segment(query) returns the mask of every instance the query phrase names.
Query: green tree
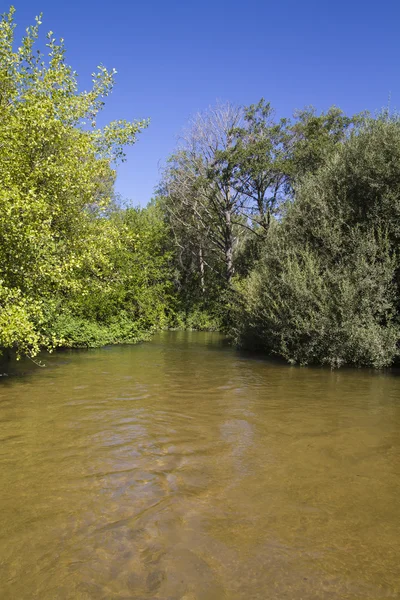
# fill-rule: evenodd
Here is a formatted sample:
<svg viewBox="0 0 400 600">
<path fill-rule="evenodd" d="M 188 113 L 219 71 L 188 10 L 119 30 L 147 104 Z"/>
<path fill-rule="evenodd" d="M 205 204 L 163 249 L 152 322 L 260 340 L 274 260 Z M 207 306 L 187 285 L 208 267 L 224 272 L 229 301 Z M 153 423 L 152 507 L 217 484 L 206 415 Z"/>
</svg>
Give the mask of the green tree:
<svg viewBox="0 0 400 600">
<path fill-rule="evenodd" d="M 250 223 L 255 233 L 265 235 L 268 231 L 272 216 L 278 212 L 280 201 L 284 198 L 288 167 L 288 156 L 287 147 L 289 142 L 288 119 L 275 120 L 273 108 L 262 99 L 257 103 L 244 108 L 242 126 L 234 129 L 235 144 L 230 150 L 230 159 L 235 165 L 235 186 L 242 198 L 242 213 Z"/>
<path fill-rule="evenodd" d="M 14 50 L 15 40 L 14 8 L 0 19 L 0 347 L 15 347 L 19 353 L 37 354 L 40 346 L 51 347 L 59 343 L 51 327 L 52 318 L 64 298 L 83 289 L 85 285 L 77 275 L 88 255 L 97 253 L 97 244 L 92 235 L 92 220 L 106 205 L 109 200 L 115 175 L 113 163 L 124 158 L 123 146 L 136 142 L 136 135 L 147 125 L 147 121 L 130 122 L 117 120 L 102 128 L 97 127 L 96 118 L 113 86 L 115 73 L 102 66 L 93 75 L 93 88 L 87 92 L 78 92 L 77 75 L 65 61 L 64 41 L 57 42 L 51 31 L 47 36 L 47 58 L 36 47 L 42 17 L 36 17 L 36 24 L 29 28 L 18 49 Z"/>
<path fill-rule="evenodd" d="M 335 106 L 330 107 L 328 111 L 318 114 L 314 106 L 309 106 L 301 110 L 295 111 L 294 120 L 290 125 L 290 133 L 287 146 L 288 167 L 287 171 L 289 187 L 294 191 L 297 182 L 304 176 L 317 171 L 335 150 L 336 146 L 343 143 L 349 136 L 351 132 L 355 130 L 365 122 L 366 113 L 352 116 L 345 115 L 341 109 Z"/>
<path fill-rule="evenodd" d="M 399 318 L 399 262 L 397 253 L 399 238 L 399 189 L 400 125 L 399 118 L 368 119 L 330 153 L 318 170 L 302 177 L 294 199 L 281 220 L 275 224 L 263 249 L 262 256 L 249 277 L 238 285 L 240 301 L 236 306 L 234 333 L 239 344 L 259 347 L 265 351 L 275 353 L 293 362 L 327 364 L 334 366 L 349 364 L 383 367 L 392 364 L 398 355 L 400 335 Z"/>
</svg>

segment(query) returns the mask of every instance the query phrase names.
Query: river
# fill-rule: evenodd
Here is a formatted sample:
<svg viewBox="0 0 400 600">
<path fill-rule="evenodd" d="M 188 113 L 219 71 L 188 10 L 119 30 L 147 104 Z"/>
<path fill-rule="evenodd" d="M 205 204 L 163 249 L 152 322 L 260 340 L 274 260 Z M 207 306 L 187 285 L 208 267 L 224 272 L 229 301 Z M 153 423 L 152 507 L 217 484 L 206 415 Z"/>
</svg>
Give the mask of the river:
<svg viewBox="0 0 400 600">
<path fill-rule="evenodd" d="M 285 600 L 375 600 L 400 597 L 400 376 L 395 373 L 291 367 L 238 352 L 226 345 L 219 334 L 170 332 L 156 335 L 152 341 L 135 346 L 115 346 L 97 350 L 61 352 L 45 358 L 46 368 L 39 368 L 29 362 L 13 367 L 0 381 L 0 599 L 5 600 Z"/>
</svg>

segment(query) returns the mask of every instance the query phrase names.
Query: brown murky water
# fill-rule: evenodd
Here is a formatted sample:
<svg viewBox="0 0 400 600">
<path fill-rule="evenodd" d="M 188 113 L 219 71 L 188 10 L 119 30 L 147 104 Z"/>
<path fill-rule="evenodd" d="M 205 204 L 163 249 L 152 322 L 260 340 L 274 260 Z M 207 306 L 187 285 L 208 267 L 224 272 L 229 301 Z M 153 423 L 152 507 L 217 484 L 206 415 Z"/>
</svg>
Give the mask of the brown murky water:
<svg viewBox="0 0 400 600">
<path fill-rule="evenodd" d="M 218 335 L 165 333 L 144 345 L 106 348 L 97 351 L 61 353 L 48 358 L 46 370 L 24 365 L 31 373 L 0 379 L 0 600 L 130 599 L 195 600 L 304 600 L 325 599 L 378 600 L 382 598 L 400 598 L 400 375 L 348 370 L 299 369 L 244 356 L 225 346 Z"/>
</svg>

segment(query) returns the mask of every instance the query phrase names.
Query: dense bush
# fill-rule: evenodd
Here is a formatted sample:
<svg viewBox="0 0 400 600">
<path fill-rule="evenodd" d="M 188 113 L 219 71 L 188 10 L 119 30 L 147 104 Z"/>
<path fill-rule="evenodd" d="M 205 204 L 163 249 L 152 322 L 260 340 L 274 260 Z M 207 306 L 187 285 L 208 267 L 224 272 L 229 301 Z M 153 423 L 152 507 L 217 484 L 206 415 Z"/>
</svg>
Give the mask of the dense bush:
<svg viewBox="0 0 400 600">
<path fill-rule="evenodd" d="M 262 257 L 247 279 L 237 284 L 240 300 L 234 307 L 235 316 L 232 332 L 238 344 L 258 348 L 282 356 L 291 362 L 328 364 L 332 366 L 351 364 L 381 367 L 392 364 L 397 355 L 400 336 L 398 309 L 400 296 L 398 282 L 399 260 L 396 254 L 399 240 L 400 178 L 400 122 L 396 119 L 381 118 L 369 120 L 344 143 L 337 147 L 336 151 L 318 171 L 299 182 L 295 199 L 279 222 L 275 223 L 262 252 Z"/>
</svg>

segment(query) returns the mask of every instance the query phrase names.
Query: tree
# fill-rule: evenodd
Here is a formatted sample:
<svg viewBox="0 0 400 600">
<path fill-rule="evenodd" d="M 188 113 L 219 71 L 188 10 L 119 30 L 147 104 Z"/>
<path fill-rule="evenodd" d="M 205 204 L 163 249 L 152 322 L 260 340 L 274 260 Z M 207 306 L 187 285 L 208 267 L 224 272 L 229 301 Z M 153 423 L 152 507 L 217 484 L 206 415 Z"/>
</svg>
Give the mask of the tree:
<svg viewBox="0 0 400 600">
<path fill-rule="evenodd" d="M 58 343 L 51 330 L 51 315 L 58 311 L 64 297 L 84 289 L 84 282 L 75 276 L 81 267 L 82 254 L 96 254 L 96 242 L 89 234 L 93 218 L 103 210 L 109 200 L 115 175 L 113 163 L 124 158 L 123 146 L 136 142 L 136 135 L 147 125 L 147 121 L 115 121 L 101 129 L 96 126 L 96 118 L 114 84 L 115 71 L 109 71 L 101 65 L 93 77 L 93 88 L 87 92 L 78 92 L 77 74 L 66 64 L 64 43 L 56 41 L 51 31 L 47 36 L 48 58 L 35 48 L 42 17 L 36 17 L 36 24 L 29 28 L 18 49 L 14 52 L 15 36 L 14 8 L 0 19 L 0 347 L 13 346 L 21 353 L 35 354 L 42 345 L 50 347 Z"/>
<path fill-rule="evenodd" d="M 258 103 L 244 108 L 242 126 L 234 129 L 235 144 L 229 149 L 231 160 L 235 166 L 235 188 L 241 196 L 242 215 L 253 225 L 254 232 L 260 231 L 265 235 L 268 231 L 272 217 L 279 209 L 280 201 L 284 198 L 288 167 L 288 158 L 287 147 L 289 139 L 288 120 L 282 119 L 277 122 L 274 119 L 274 112 L 270 104 L 261 99 Z"/>
<path fill-rule="evenodd" d="M 318 116 L 313 108 L 308 108 L 296 113 L 294 123 L 287 119 L 276 119 L 270 104 L 263 99 L 245 108 L 221 105 L 195 117 L 177 152 L 171 157 L 163 179 L 162 192 L 167 200 L 166 205 L 178 247 L 189 248 L 199 265 L 201 285 L 204 291 L 205 256 L 219 256 L 219 262 L 224 264 L 225 280 L 229 286 L 235 271 L 235 261 L 242 266 L 249 262 L 243 253 L 250 252 L 253 259 L 257 257 L 262 240 L 267 236 L 273 218 L 279 217 L 282 207 L 287 200 L 291 201 L 305 173 L 314 172 L 348 136 L 350 131 L 359 123 L 360 117 L 347 117 L 335 106 Z"/>
<path fill-rule="evenodd" d="M 380 367 L 390 366 L 399 354 L 400 329 L 399 324 L 400 289 L 398 249 L 399 237 L 400 193 L 399 181 L 400 125 L 398 117 L 390 118 L 368 119 L 353 131 L 343 143 L 336 144 L 334 152 L 327 152 L 325 160 L 315 172 L 311 171 L 302 177 L 294 198 L 279 222 L 275 223 L 265 244 L 261 257 L 248 278 L 238 285 L 239 294 L 232 329 L 238 343 L 278 354 L 291 362 L 328 364 L 334 366 L 350 364 Z"/>
<path fill-rule="evenodd" d="M 339 107 L 333 106 L 325 113 L 318 115 L 313 105 L 294 112 L 295 122 L 290 124 L 290 133 L 287 150 L 289 165 L 287 172 L 289 185 L 293 193 L 296 185 L 303 176 L 316 172 L 326 161 L 335 150 L 336 146 L 343 143 L 349 136 L 351 132 L 364 123 L 367 113 L 347 117 Z"/>
<path fill-rule="evenodd" d="M 231 281 L 234 273 L 234 261 L 233 256 L 237 233 L 235 227 L 240 221 L 240 213 L 242 198 L 240 191 L 235 188 L 235 166 L 229 152 L 235 142 L 234 131 L 240 124 L 242 115 L 240 110 L 227 103 L 196 116 L 180 147 L 170 160 L 164 175 L 162 187 L 164 194 L 168 199 L 166 206 L 173 223 L 182 225 L 186 230 L 191 232 L 192 244 L 197 244 L 199 258 L 206 253 L 205 244 L 224 266 L 224 275 L 228 285 Z M 200 269 L 204 269 L 205 261 L 200 259 Z"/>
</svg>

